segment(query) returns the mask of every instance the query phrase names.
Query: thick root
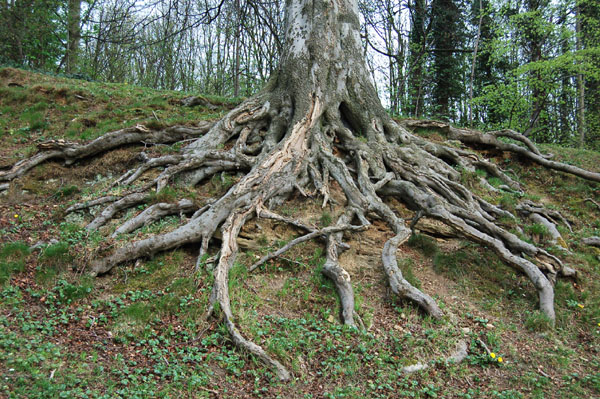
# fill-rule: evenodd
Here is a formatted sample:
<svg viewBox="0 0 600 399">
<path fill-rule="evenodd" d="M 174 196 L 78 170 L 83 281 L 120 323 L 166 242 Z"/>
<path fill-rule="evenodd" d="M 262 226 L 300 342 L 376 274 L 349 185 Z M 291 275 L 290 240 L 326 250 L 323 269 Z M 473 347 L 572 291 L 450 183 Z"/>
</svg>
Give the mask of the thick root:
<svg viewBox="0 0 600 399">
<path fill-rule="evenodd" d="M 48 141 L 38 145 L 39 153 L 25 160 L 18 162 L 8 171 L 0 173 L 0 181 L 10 181 L 23 175 L 34 167 L 52 159 L 62 159 L 68 165 L 72 164 L 77 161 L 110 150 L 132 144 L 140 143 L 149 144 L 158 144 L 173 143 L 192 138 L 197 138 L 208 131 L 213 123 L 204 121 L 200 123 L 198 127 L 173 126 L 159 131 L 151 130 L 142 125 L 137 125 L 131 128 L 127 128 L 108 133 L 86 144 L 81 144 L 59 140 Z"/>
<path fill-rule="evenodd" d="M 190 200 L 184 199 L 175 204 L 169 203 L 159 203 L 151 206 L 135 217 L 129 220 L 118 228 L 112 235 L 113 239 L 120 234 L 127 234 L 141 227 L 166 216 L 181 213 L 188 213 L 196 211 L 199 208 Z"/>
<path fill-rule="evenodd" d="M 422 292 L 405 280 L 400 270 L 397 265 L 396 253 L 399 245 L 410 237 L 410 230 L 406 228 L 406 231 L 400 233 L 389 240 L 385 243 L 382 254 L 382 260 L 384 269 L 388 277 L 392 291 L 401 298 L 409 300 L 416 304 L 428 314 L 437 319 L 442 319 L 443 313 L 433 298 Z"/>
</svg>

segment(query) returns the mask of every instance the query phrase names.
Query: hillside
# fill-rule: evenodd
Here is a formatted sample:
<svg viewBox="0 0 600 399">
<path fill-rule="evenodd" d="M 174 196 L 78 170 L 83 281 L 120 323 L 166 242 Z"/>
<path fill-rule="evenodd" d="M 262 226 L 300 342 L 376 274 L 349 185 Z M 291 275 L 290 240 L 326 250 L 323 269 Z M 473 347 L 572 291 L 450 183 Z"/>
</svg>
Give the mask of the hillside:
<svg viewBox="0 0 600 399">
<path fill-rule="evenodd" d="M 263 218 L 248 221 L 240 236 L 241 255 L 230 273 L 231 302 L 239 329 L 293 371 L 292 383 L 280 383 L 263 363 L 234 347 L 226 328 L 216 318 L 205 319 L 213 279 L 208 258 L 196 272 L 197 245 L 185 246 L 120 266 L 97 278 L 88 277 L 85 266 L 120 244 L 174 229 L 191 216 L 177 213 L 113 239 L 111 235 L 125 219 L 141 211 L 142 206 L 126 211 L 94 233 L 84 228 L 102 208 L 94 207 L 77 212 L 66 212 L 70 206 L 124 190 L 112 182 L 141 161 L 140 152 L 150 156 L 174 154 L 181 148 L 181 144 L 131 145 L 68 165 L 51 161 L 38 166 L 16 180 L 0 196 L 0 396 L 10 398 L 182 398 L 241 397 L 282 398 L 585 398 L 600 397 L 600 251 L 581 244 L 582 238 L 600 234 L 600 185 L 567 174 L 551 171 L 509 153 L 479 149 L 481 154 L 495 161 L 525 188 L 524 193 L 499 189 L 503 182 L 488 178 L 489 188 L 478 183 L 487 174 L 462 171 L 463 183 L 490 202 L 512 212 L 525 199 L 561 213 L 571 226 L 558 225 L 563 240 L 554 245 L 546 227 L 526 220 L 505 220 L 507 227 L 548 250 L 578 272 L 578 279 L 558 279 L 555 288 L 556 325 L 553 329 L 537 308 L 537 294 L 528 279 L 505 266 L 490 250 L 458 238 L 429 219 L 418 222 L 417 233 L 399 250 L 398 263 L 408 281 L 433 296 L 447 316 L 435 321 L 410 303 L 398 301 L 391 292 L 381 265 L 381 246 L 392 234 L 384 223 L 375 222 L 365 231 L 348 233 L 350 249 L 340 257 L 352 279 L 363 329 L 348 328 L 339 323 L 340 303 L 333 283 L 323 276 L 324 246 L 321 241 L 306 241 L 251 273 L 247 267 L 302 234 L 291 226 Z M 123 128 L 139 126 L 150 130 L 177 124 L 194 126 L 201 121 L 218 119 L 236 100 L 207 97 L 201 106 L 187 107 L 180 104 L 186 94 L 131 86 L 52 77 L 13 69 L 0 69 L 0 168 L 6 169 L 19 160 L 36 153 L 38 144 L 47 140 L 86 141 Z M 280 215 L 324 228 L 341 214 L 342 188 L 332 184 L 331 196 L 338 204 L 321 208 L 322 198 L 296 196 L 279 208 Z M 240 176 L 223 172 L 190 190 L 166 188 L 154 194 L 152 203 L 173 203 L 183 197 L 200 207 L 226 191 Z M 542 144 L 541 152 L 554 154 L 554 159 L 600 172 L 600 153 Z M 447 361 L 461 340 L 468 343 L 468 357 L 458 365 Z M 446 141 L 442 130 L 417 129 L 419 135 L 435 141 Z M 390 204 L 402 217 L 412 217 L 408 208 L 391 200 Z M 408 374 L 402 368 L 420 363 L 430 366 Z M 159 172 L 149 171 L 143 178 L 147 182 Z"/>
</svg>

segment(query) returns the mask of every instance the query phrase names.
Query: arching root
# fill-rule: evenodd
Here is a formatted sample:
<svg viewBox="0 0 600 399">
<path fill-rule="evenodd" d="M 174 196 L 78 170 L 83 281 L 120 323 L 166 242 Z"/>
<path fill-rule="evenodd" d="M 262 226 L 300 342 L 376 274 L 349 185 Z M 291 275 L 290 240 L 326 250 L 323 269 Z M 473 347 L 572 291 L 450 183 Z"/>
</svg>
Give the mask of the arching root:
<svg viewBox="0 0 600 399">
<path fill-rule="evenodd" d="M 287 369 L 279 362 L 270 356 L 258 345 L 243 337 L 239 330 L 235 325 L 233 321 L 234 317 L 231 308 L 228 285 L 228 274 L 234 263 L 237 254 L 238 248 L 236 240 L 242 226 L 249 215 L 254 209 L 250 208 L 243 211 L 236 211 L 228 217 L 222 228 L 222 236 L 221 255 L 217 266 L 214 271 L 214 275 L 215 279 L 211 296 L 209 314 L 213 312 L 215 306 L 218 302 L 220 312 L 223 315 L 224 321 L 235 345 L 253 354 L 270 366 L 276 371 L 278 378 L 282 381 L 288 381 L 291 376 Z"/>
<path fill-rule="evenodd" d="M 390 286 L 393 292 L 401 298 L 410 300 L 416 304 L 428 314 L 434 318 L 439 319 L 443 317 L 443 313 L 434 300 L 429 296 L 422 292 L 405 280 L 400 270 L 397 265 L 396 253 L 399 245 L 407 240 L 411 233 L 409 229 L 406 229 L 387 241 L 384 246 L 382 253 L 383 266 L 389 280 Z"/>
</svg>

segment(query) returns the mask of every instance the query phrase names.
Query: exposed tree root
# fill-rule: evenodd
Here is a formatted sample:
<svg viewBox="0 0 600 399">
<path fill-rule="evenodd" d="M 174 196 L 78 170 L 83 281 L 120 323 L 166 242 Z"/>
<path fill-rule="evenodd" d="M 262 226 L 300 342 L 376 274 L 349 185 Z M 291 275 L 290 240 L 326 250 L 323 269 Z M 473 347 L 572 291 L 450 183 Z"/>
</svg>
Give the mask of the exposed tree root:
<svg viewBox="0 0 600 399">
<path fill-rule="evenodd" d="M 590 198 L 586 198 L 585 201 L 585 202 L 589 202 L 593 204 L 599 211 L 600 209 L 600 203 L 597 202 Z"/>
<path fill-rule="evenodd" d="M 391 288 L 394 293 L 402 298 L 405 298 L 412 301 L 422 308 L 426 312 L 433 317 L 438 319 L 442 317 L 443 313 L 434 300 L 428 295 L 423 293 L 405 280 L 397 264 L 396 253 L 400 244 L 408 239 L 411 233 L 407 228 L 406 231 L 400 233 L 389 240 L 385 243 L 382 254 L 382 258 L 384 269 L 389 279 Z"/>
<path fill-rule="evenodd" d="M 0 181 L 10 181 L 21 176 L 34 167 L 52 159 L 63 159 L 68 166 L 77 161 L 109 150 L 136 143 L 156 144 L 163 143 L 173 143 L 187 139 L 199 137 L 208 131 L 213 123 L 204 121 L 197 127 L 190 127 L 176 126 L 157 131 L 149 129 L 141 125 L 108 133 L 86 144 L 81 144 L 59 140 L 55 140 L 44 142 L 38 145 L 39 153 L 30 158 L 18 162 L 8 171 L 0 173 Z"/>
<path fill-rule="evenodd" d="M 313 230 L 309 233 L 303 236 L 297 238 L 291 241 L 283 247 L 272 253 L 270 253 L 264 256 L 251 266 L 248 270 L 251 272 L 265 263 L 283 254 L 298 244 L 308 241 L 320 236 L 328 236 L 331 234 L 342 232 L 348 230 L 358 231 L 364 229 L 364 226 L 339 225 L 339 226 L 330 227 L 319 230 Z"/>
<path fill-rule="evenodd" d="M 468 355 L 468 344 L 464 341 L 459 341 L 456 347 L 454 352 L 449 355 L 449 356 L 442 359 L 442 362 L 446 364 L 457 364 L 463 361 Z M 400 370 L 404 373 L 409 374 L 429 368 L 431 362 L 426 363 L 420 362 L 419 363 L 409 366 L 404 367 Z"/>
<path fill-rule="evenodd" d="M 545 227 L 551 237 L 550 242 L 552 244 L 557 244 L 566 249 L 567 245 L 556 226 L 559 222 L 563 224 L 572 232 L 570 223 L 557 211 L 547 209 L 530 201 L 523 201 L 517 205 L 517 212 L 523 216 L 529 218 L 535 223 L 539 224 Z"/>
<path fill-rule="evenodd" d="M 113 218 L 116 213 L 123 210 L 142 203 L 147 200 L 148 194 L 144 193 L 134 193 L 126 196 L 118 200 L 106 208 L 90 223 L 84 228 L 89 231 L 94 231 L 101 227 L 108 221 Z"/>
<path fill-rule="evenodd" d="M 121 234 L 129 233 L 145 225 L 149 224 L 166 216 L 181 213 L 189 213 L 198 209 L 191 200 L 183 199 L 176 204 L 166 203 L 159 203 L 151 206 L 116 229 L 112 236 L 114 238 Z"/>
<path fill-rule="evenodd" d="M 172 231 L 124 245 L 106 257 L 91 262 L 92 275 L 105 273 L 118 264 L 190 243 L 200 243 L 199 265 L 217 229 L 221 227 L 221 248 L 215 270 L 215 282 L 211 303 L 218 306 L 234 342 L 257 356 L 274 368 L 282 379 L 289 379 L 289 372 L 261 348 L 244 337 L 234 323 L 227 288 L 227 274 L 237 255 L 237 236 L 245 221 L 253 214 L 292 225 L 307 232 L 279 250 L 260 259 L 250 270 L 283 253 L 299 243 L 316 238 L 326 239 L 326 261 L 322 272 L 334 282 L 342 303 L 342 321 L 356 327 L 354 295 L 350 276 L 339 263 L 338 254 L 348 246 L 342 242 L 344 231 L 364 229 L 374 217 L 387 223 L 394 235 L 383 247 L 382 262 L 392 290 L 399 297 L 412 301 L 433 317 L 441 318 L 443 313 L 432 298 L 409 284 L 398 268 L 396 254 L 398 247 L 410 236 L 410 229 L 383 200 L 392 195 L 420 215 L 442 221 L 456 233 L 490 248 L 505 262 L 528 276 L 538 292 L 541 310 L 554 321 L 552 281 L 559 275 L 573 275 L 574 271 L 545 251 L 521 240 L 498 224 L 498 218 L 515 216 L 475 195 L 462 185 L 460 175 L 453 166 L 458 165 L 468 168 L 482 167 L 515 190 L 522 188 L 495 165 L 470 152 L 428 142 L 411 134 L 380 116 L 369 115 L 365 141 L 360 139 L 347 120 L 358 119 L 347 109 L 345 115 L 324 106 L 320 98 L 312 93 L 309 102 L 291 112 L 287 103 L 278 101 L 266 92 L 242 103 L 179 154 L 145 159 L 140 166 L 117 179 L 116 183 L 126 187 L 132 185 L 149 169 L 163 168 L 156 178 L 122 196 L 108 196 L 69 207 L 69 212 L 103 204 L 109 204 L 85 229 L 95 231 L 123 210 L 147 202 L 152 188 L 159 190 L 178 179 L 178 184 L 193 185 L 227 169 L 247 173 L 221 197 L 199 210 L 189 201 L 156 204 L 121 225 L 111 236 L 116 237 L 171 214 L 196 212 L 183 225 Z M 285 218 L 269 209 L 283 202 L 295 189 L 304 195 L 319 192 L 325 205 L 329 200 L 332 181 L 340 186 L 346 198 L 345 210 L 335 226 L 317 229 L 300 220 Z M 522 215 L 537 215 L 552 223 L 562 223 L 570 228 L 568 221 L 558 213 L 525 201 L 519 208 Z M 66 158 L 70 144 L 61 150 L 51 150 L 52 157 L 74 160 L 94 152 L 78 150 L 76 158 Z M 149 134 L 138 130 L 128 131 L 132 134 Z M 112 140 L 100 138 L 95 141 L 106 143 Z M 361 224 L 352 225 L 354 218 Z"/>
<path fill-rule="evenodd" d="M 528 138 L 517 132 L 508 129 L 483 133 L 479 131 L 468 129 L 461 129 L 455 128 L 445 122 L 409 120 L 403 122 L 403 125 L 412 128 L 435 128 L 446 132 L 448 139 L 453 140 L 457 140 L 468 145 L 481 145 L 503 151 L 511 152 L 522 156 L 538 164 L 547 168 L 571 174 L 591 181 L 600 182 L 600 173 L 593 172 L 571 165 L 560 162 L 550 160 L 552 155 L 543 155 L 537 148 Z M 527 148 L 511 143 L 500 141 L 497 137 L 507 137 L 521 142 L 525 144 Z"/>
<path fill-rule="evenodd" d="M 583 244 L 600 248 L 600 237 L 592 236 L 594 237 L 583 238 L 582 241 Z"/>
</svg>

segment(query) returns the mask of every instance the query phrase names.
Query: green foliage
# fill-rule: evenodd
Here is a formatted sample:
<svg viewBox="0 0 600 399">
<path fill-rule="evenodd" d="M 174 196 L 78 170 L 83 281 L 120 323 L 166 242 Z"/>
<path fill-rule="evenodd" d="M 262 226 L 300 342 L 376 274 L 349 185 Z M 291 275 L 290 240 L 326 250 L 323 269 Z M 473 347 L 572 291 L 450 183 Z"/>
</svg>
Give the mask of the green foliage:
<svg viewBox="0 0 600 399">
<path fill-rule="evenodd" d="M 428 257 L 432 257 L 437 254 L 439 250 L 437 245 L 433 239 L 425 235 L 419 234 L 413 234 L 406 243 L 411 247 L 419 249 L 424 255 Z"/>
<path fill-rule="evenodd" d="M 24 270 L 26 258 L 29 254 L 29 247 L 23 242 L 15 242 L 4 244 L 0 249 L 0 286 L 4 285 L 10 278 L 13 273 L 20 272 Z"/>
<path fill-rule="evenodd" d="M 413 267 L 414 265 L 414 260 L 410 258 L 406 258 L 398 262 L 398 266 L 401 271 L 404 278 L 406 280 L 413 286 L 418 289 L 420 289 L 422 285 L 421 281 L 414 275 Z"/>
<path fill-rule="evenodd" d="M 232 176 L 225 172 L 220 173 L 222 174 L 215 174 L 211 179 L 211 183 L 214 192 L 218 192 L 226 190 L 232 186 L 235 182 Z"/>
<path fill-rule="evenodd" d="M 324 227 L 331 225 L 332 221 L 332 216 L 329 212 L 325 211 L 323 211 L 320 217 L 319 221 L 321 226 Z"/>
<path fill-rule="evenodd" d="M 175 202 L 180 199 L 180 192 L 175 188 L 167 186 L 163 188 L 158 192 L 152 192 L 150 202 L 153 203 L 171 203 Z"/>
<path fill-rule="evenodd" d="M 93 290 L 93 284 L 91 278 L 84 278 L 76 283 L 71 283 L 63 279 L 58 280 L 55 287 L 51 291 L 51 295 L 48 301 L 52 302 L 54 301 L 58 304 L 68 305 L 75 301 L 90 295 Z"/>
<path fill-rule="evenodd" d="M 529 330 L 535 332 L 541 332 L 550 331 L 552 328 L 552 322 L 546 315 L 538 311 L 530 312 L 525 322 L 525 327 Z"/>
<path fill-rule="evenodd" d="M 470 260 L 468 256 L 465 252 L 461 251 L 457 251 L 452 253 L 445 253 L 439 252 L 434 256 L 433 263 L 434 270 L 438 273 L 448 273 L 457 277 L 465 275 L 467 266 L 470 266 Z"/>
<path fill-rule="evenodd" d="M 535 223 L 527 227 L 527 230 L 531 235 L 539 237 L 543 239 L 549 236 L 549 232 L 546 226 L 543 225 L 538 223 Z"/>
<path fill-rule="evenodd" d="M 68 185 L 58 189 L 55 194 L 56 197 L 62 198 L 69 197 L 75 194 L 80 192 L 79 186 L 75 185 Z"/>
<path fill-rule="evenodd" d="M 6 28 L 0 31 L 0 64 L 19 66 L 24 66 L 37 69 L 55 69 L 64 50 L 62 44 L 66 34 L 65 28 L 58 17 L 62 14 L 61 9 L 65 4 L 60 0 L 44 0 L 42 1 L 35 1 L 27 5 L 27 13 L 19 7 L 26 7 L 18 3 L 8 3 L 0 9 L 0 24 Z"/>
</svg>

